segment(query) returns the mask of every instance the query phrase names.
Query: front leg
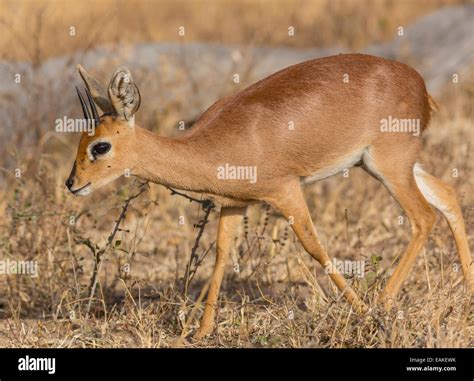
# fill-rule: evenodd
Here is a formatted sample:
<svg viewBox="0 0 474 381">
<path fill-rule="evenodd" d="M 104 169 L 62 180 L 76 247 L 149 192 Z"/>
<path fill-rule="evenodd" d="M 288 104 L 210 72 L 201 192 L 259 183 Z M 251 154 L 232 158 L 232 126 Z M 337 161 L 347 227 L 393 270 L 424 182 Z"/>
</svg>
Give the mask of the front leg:
<svg viewBox="0 0 474 381">
<path fill-rule="evenodd" d="M 203 316 L 201 320 L 200 328 L 193 337 L 198 340 L 202 338 L 213 331 L 214 325 L 215 312 L 217 307 L 217 300 L 225 269 L 225 266 L 229 256 L 230 246 L 234 237 L 238 226 L 241 222 L 246 210 L 246 207 L 222 207 L 221 210 L 217 237 L 216 260 L 214 270 L 211 279 L 205 308 Z"/>
</svg>

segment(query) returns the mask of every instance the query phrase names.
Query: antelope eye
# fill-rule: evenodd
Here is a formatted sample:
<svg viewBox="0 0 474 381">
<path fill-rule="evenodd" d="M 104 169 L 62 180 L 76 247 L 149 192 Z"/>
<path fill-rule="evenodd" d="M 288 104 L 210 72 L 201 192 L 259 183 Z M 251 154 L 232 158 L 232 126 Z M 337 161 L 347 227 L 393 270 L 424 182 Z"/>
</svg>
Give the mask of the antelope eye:
<svg viewBox="0 0 474 381">
<path fill-rule="evenodd" d="M 106 142 L 101 142 L 94 145 L 91 150 L 91 154 L 95 157 L 97 155 L 102 155 L 108 152 L 111 148 L 111 144 Z"/>
</svg>

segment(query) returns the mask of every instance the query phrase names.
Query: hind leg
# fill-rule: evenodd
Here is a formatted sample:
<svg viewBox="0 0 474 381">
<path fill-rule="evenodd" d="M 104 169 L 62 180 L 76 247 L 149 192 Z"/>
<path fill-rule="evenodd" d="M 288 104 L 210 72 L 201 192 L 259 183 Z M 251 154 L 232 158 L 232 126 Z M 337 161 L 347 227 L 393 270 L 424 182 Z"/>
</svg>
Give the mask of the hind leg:
<svg viewBox="0 0 474 381">
<path fill-rule="evenodd" d="M 449 185 L 424 171 L 419 164 L 416 164 L 413 169 L 414 176 L 418 187 L 427 201 L 443 214 L 447 221 L 456 243 L 457 249 L 463 272 L 469 292 L 474 294 L 474 264 L 470 252 L 465 227 L 464 221 L 460 207 L 457 201 L 454 189 Z"/>
<path fill-rule="evenodd" d="M 411 225 L 412 237 L 394 272 L 388 282 L 379 299 L 385 304 L 386 310 L 390 309 L 418 254 L 421 250 L 430 232 L 435 219 L 435 214 L 421 193 L 416 183 L 413 171 L 414 158 L 417 154 L 417 145 L 412 146 L 408 146 L 401 150 L 397 147 L 384 146 L 380 151 L 373 147 L 364 156 L 364 164 L 367 171 L 382 182 L 406 213 Z"/>
</svg>

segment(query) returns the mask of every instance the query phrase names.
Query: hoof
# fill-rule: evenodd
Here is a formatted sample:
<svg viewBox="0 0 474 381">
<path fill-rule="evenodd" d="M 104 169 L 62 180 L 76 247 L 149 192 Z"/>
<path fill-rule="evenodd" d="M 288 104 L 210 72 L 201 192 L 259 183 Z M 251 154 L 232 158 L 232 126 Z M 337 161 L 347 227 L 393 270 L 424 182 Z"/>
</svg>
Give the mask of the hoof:
<svg viewBox="0 0 474 381">
<path fill-rule="evenodd" d="M 192 344 L 184 337 L 177 337 L 171 341 L 170 346 L 173 348 L 179 348 L 188 347 Z"/>
<path fill-rule="evenodd" d="M 363 302 L 361 302 L 356 306 L 356 310 L 357 314 L 361 315 L 366 314 L 370 312 L 370 308 Z"/>
<path fill-rule="evenodd" d="M 378 300 L 378 304 L 380 304 L 384 310 L 384 311 L 388 313 L 393 309 L 395 305 L 395 301 L 393 297 L 391 297 L 386 294 L 382 293 L 379 297 Z"/>
<path fill-rule="evenodd" d="M 193 336 L 193 340 L 195 341 L 199 341 L 210 334 L 213 330 L 213 326 L 204 326 L 206 327 L 201 326 L 198 330 Z"/>
</svg>

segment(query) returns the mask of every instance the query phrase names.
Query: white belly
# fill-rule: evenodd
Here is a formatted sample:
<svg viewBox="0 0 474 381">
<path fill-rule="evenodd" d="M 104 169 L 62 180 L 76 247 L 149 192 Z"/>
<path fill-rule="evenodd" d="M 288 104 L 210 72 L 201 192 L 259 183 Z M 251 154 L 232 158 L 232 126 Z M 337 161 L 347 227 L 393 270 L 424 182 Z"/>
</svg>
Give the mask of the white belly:
<svg viewBox="0 0 474 381">
<path fill-rule="evenodd" d="M 343 171 L 352 167 L 356 164 L 360 162 L 363 155 L 365 148 L 348 156 L 344 157 L 340 159 L 332 165 L 321 169 L 317 171 L 306 177 L 302 178 L 301 183 L 303 185 L 327 178 Z"/>
</svg>

